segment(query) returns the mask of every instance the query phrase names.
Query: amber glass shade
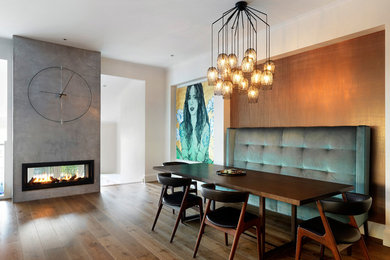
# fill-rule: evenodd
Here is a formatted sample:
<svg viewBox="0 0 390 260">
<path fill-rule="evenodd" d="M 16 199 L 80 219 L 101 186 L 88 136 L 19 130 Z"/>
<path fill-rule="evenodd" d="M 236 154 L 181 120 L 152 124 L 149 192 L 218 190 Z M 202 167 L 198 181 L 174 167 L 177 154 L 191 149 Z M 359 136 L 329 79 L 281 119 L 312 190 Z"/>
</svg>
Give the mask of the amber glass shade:
<svg viewBox="0 0 390 260">
<path fill-rule="evenodd" d="M 270 60 L 264 63 L 264 71 L 271 71 L 269 72 L 274 73 L 275 69 L 275 65 L 273 61 Z"/>
<path fill-rule="evenodd" d="M 232 95 L 233 90 L 233 86 L 232 82 L 228 80 L 224 80 L 223 82 L 222 93 L 225 99 L 226 98 L 230 98 L 231 93 Z"/>
<path fill-rule="evenodd" d="M 243 74 L 241 70 L 239 69 L 234 69 L 232 72 L 232 82 L 234 85 L 238 85 L 241 81 L 243 78 Z"/>
<path fill-rule="evenodd" d="M 218 79 L 217 79 L 214 86 L 214 95 L 222 95 L 223 81 L 224 80 Z"/>
<path fill-rule="evenodd" d="M 243 56 L 248 57 L 251 59 L 252 59 L 253 62 L 256 62 L 257 55 L 256 51 L 252 48 L 250 48 L 245 51 L 245 55 Z"/>
<path fill-rule="evenodd" d="M 214 85 L 216 81 L 218 78 L 218 72 L 216 68 L 214 67 L 210 67 L 207 72 L 207 75 L 208 83 L 210 86 Z"/>
<path fill-rule="evenodd" d="M 217 67 L 220 72 L 227 66 L 228 66 L 229 62 L 228 64 L 228 56 L 224 53 L 222 53 L 218 55 L 217 60 Z"/>
<path fill-rule="evenodd" d="M 230 80 L 231 78 L 231 71 L 230 66 L 225 66 L 220 72 L 221 78 L 224 80 Z"/>
<path fill-rule="evenodd" d="M 251 77 L 251 84 L 255 86 L 259 86 L 261 83 L 262 74 L 261 70 L 257 69 L 256 69 L 252 72 Z"/>
<path fill-rule="evenodd" d="M 241 78 L 243 79 L 239 82 L 238 87 L 238 89 L 240 94 L 244 94 L 247 93 L 248 88 L 249 84 L 248 80 L 245 78 Z"/>
<path fill-rule="evenodd" d="M 232 53 L 233 54 L 229 54 L 228 59 L 228 63 L 232 69 L 236 67 L 238 62 L 238 60 L 236 55 Z"/>
<path fill-rule="evenodd" d="M 253 59 L 252 59 L 247 56 L 243 59 L 241 67 L 243 72 L 245 73 L 249 73 L 253 71 L 254 67 L 254 64 Z"/>
<path fill-rule="evenodd" d="M 262 74 L 261 81 L 261 85 L 265 86 L 269 86 L 273 84 L 273 74 L 269 71 L 264 71 Z"/>
<path fill-rule="evenodd" d="M 248 102 L 251 103 L 256 103 L 258 102 L 259 94 L 259 89 L 257 87 L 253 86 L 251 86 L 248 90 Z"/>
</svg>

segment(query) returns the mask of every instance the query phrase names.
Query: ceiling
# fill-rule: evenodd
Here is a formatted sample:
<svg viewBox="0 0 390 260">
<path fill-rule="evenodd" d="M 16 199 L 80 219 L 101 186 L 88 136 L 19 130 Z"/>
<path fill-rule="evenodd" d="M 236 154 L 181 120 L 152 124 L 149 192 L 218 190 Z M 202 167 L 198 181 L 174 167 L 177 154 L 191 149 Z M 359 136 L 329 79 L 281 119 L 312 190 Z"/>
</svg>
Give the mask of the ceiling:
<svg viewBox="0 0 390 260">
<path fill-rule="evenodd" d="M 64 1 L 48 0 L 1 0 L 0 17 L 0 37 L 7 38 L 17 35 L 92 50 L 100 51 L 104 57 L 156 66 L 167 67 L 179 62 L 209 51 L 211 22 L 219 18 L 223 12 L 233 7 L 237 0 L 68 0 Z M 301 15 L 339 0 L 253 0 L 248 2 L 250 6 L 267 13 L 271 26 L 282 23 Z"/>
</svg>

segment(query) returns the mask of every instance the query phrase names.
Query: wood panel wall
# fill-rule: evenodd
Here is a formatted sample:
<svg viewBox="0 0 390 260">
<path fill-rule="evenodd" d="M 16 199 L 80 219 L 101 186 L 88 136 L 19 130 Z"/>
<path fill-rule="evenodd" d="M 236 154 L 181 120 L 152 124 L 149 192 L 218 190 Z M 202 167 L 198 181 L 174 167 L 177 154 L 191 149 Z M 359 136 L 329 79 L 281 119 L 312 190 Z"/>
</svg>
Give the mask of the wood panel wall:
<svg viewBox="0 0 390 260">
<path fill-rule="evenodd" d="M 356 38 L 276 60 L 276 69 L 273 89 L 269 91 L 261 91 L 258 104 L 248 104 L 247 97 L 234 93 L 231 100 L 230 115 L 231 127 L 327 126 L 368 125 L 372 129 L 371 148 L 370 193 L 373 197 L 373 206 L 370 213 L 370 220 L 380 223 L 385 223 L 385 32 L 381 31 Z"/>
</svg>

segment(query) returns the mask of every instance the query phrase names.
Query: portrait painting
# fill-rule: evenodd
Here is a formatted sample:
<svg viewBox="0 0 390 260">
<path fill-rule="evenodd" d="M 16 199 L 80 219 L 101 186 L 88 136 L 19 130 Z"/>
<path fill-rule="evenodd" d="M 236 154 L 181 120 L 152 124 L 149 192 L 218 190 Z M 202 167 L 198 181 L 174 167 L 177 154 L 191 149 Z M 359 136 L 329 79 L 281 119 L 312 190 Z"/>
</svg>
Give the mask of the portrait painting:
<svg viewBox="0 0 390 260">
<path fill-rule="evenodd" d="M 213 87 L 208 85 L 207 81 L 200 83 L 190 84 L 187 86 L 176 88 L 176 159 L 208 163 L 213 163 L 214 159 L 214 102 Z"/>
</svg>

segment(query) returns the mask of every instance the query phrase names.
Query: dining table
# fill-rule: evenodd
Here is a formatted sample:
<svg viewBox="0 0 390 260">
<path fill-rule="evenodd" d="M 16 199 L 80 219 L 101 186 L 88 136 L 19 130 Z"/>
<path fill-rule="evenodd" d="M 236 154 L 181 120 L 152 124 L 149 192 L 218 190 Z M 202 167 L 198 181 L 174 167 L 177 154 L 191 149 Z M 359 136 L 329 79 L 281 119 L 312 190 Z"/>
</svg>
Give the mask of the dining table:
<svg viewBox="0 0 390 260">
<path fill-rule="evenodd" d="M 254 170 L 237 168 L 229 166 L 201 163 L 195 163 L 193 164 L 188 164 L 165 166 L 157 166 L 153 167 L 154 170 L 167 173 L 172 173 L 184 177 L 207 183 L 212 183 L 219 186 L 241 191 L 245 191 L 257 196 L 259 196 L 259 214 L 263 231 L 261 234 L 261 251 L 260 259 L 264 259 L 270 252 L 265 255 L 265 242 L 266 198 L 273 199 L 291 204 L 291 238 L 290 245 L 295 243 L 297 228 L 297 207 L 349 191 L 353 190 L 354 186 L 346 184 L 337 183 L 280 174 L 271 173 Z M 220 171 L 233 168 L 245 171 L 245 175 L 238 176 L 230 175 L 217 175 Z"/>
</svg>

